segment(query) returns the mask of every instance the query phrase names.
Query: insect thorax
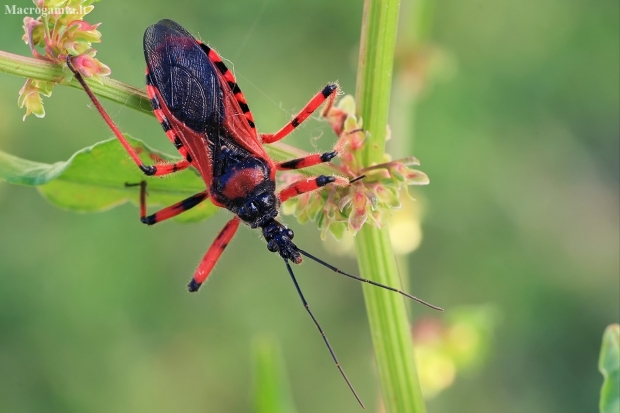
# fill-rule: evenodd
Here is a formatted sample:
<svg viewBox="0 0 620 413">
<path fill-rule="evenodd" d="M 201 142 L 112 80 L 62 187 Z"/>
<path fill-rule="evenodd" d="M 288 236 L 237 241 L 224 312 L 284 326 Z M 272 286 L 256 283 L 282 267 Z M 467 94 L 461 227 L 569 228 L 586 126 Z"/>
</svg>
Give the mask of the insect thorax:
<svg viewBox="0 0 620 413">
<path fill-rule="evenodd" d="M 213 178 L 210 189 L 210 193 L 214 201 L 237 215 L 253 228 L 257 228 L 277 216 L 279 204 L 275 191 L 275 183 L 270 176 L 270 166 L 265 160 L 252 156 L 246 151 L 233 144 L 228 143 L 218 147 L 220 152 L 214 155 L 214 164 Z"/>
</svg>

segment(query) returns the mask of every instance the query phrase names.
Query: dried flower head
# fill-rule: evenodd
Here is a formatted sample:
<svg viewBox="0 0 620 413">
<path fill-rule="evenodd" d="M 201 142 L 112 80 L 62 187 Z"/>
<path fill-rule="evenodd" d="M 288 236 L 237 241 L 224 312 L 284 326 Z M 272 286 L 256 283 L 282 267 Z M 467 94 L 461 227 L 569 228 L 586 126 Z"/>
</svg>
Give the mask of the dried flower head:
<svg viewBox="0 0 620 413">
<path fill-rule="evenodd" d="M 101 77 L 109 75 L 111 71 L 107 66 L 94 57 L 97 52 L 91 47 L 91 43 L 97 43 L 101 41 L 101 34 L 97 29 L 99 24 L 92 25 L 82 19 L 95 8 L 92 4 L 95 0 L 33 0 L 34 4 L 41 13 L 38 18 L 24 17 L 24 34 L 22 38 L 29 46 L 33 57 L 54 63 L 65 64 L 66 55 L 77 56 L 74 61 L 74 66 L 83 76 L 93 78 L 101 82 Z M 42 96 L 50 96 L 55 83 L 28 79 L 20 92 L 18 102 L 19 106 L 27 108 L 24 120 L 31 112 L 41 118 L 45 114 L 42 101 Z M 71 73 L 67 71 L 67 79 L 70 79 Z"/>
<path fill-rule="evenodd" d="M 354 234 L 366 224 L 382 227 L 384 214 L 393 209 L 401 208 L 400 193 L 410 185 L 426 185 L 429 181 L 426 174 L 410 167 L 420 165 L 416 158 L 410 157 L 392 161 L 387 154 L 383 163 L 368 166 L 363 164 L 361 155 L 365 145 L 366 133 L 363 129 L 361 120 L 355 117 L 355 102 L 352 96 L 344 96 L 336 105 L 328 109 L 324 115 L 339 138 L 335 148 L 338 152 L 339 165 L 335 166 L 337 171 L 355 181 L 347 186 L 330 186 L 323 190 L 304 194 L 286 201 L 282 212 L 295 215 L 301 224 L 309 220 L 316 221 L 321 232 L 321 236 L 324 240 L 328 232 L 340 241 L 346 231 Z M 281 175 L 282 182 L 287 184 L 299 179 L 300 173 L 288 172 Z M 364 179 L 354 180 L 362 175 Z"/>
</svg>

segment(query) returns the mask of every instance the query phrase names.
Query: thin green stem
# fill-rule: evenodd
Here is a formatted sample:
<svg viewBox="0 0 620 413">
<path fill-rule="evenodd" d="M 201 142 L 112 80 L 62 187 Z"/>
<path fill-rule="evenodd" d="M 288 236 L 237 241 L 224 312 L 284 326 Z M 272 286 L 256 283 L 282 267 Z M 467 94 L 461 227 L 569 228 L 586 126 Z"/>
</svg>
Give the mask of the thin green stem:
<svg viewBox="0 0 620 413">
<path fill-rule="evenodd" d="M 364 155 L 365 165 L 382 162 L 385 149 L 385 145 L 399 7 L 399 0 L 365 0 L 356 95 L 358 114 L 363 119 L 363 126 L 370 136 Z M 413 343 L 405 303 L 402 296 L 364 284 L 364 294 L 386 410 L 391 413 L 422 413 L 426 412 L 415 365 Z M 356 247 L 361 276 L 388 285 L 399 286 L 400 282 L 397 264 L 391 245 L 388 227 L 380 229 L 365 225 L 356 237 Z"/>
<path fill-rule="evenodd" d="M 385 151 L 385 146 L 390 95 L 392 82 L 393 62 L 398 22 L 399 0 L 365 0 L 358 66 L 358 72 L 356 94 L 358 109 L 358 115 L 362 116 L 364 129 L 369 132 L 368 142 L 364 155 L 365 165 L 381 162 Z"/>
<path fill-rule="evenodd" d="M 45 39 L 50 39 L 51 37 L 49 29 L 49 26 L 47 14 L 44 14 L 43 16 L 42 14 L 44 33 L 45 31 Z"/>
<path fill-rule="evenodd" d="M 64 81 L 66 74 L 63 70 L 63 65 L 1 51 L 0 52 L 0 72 L 11 74 L 27 78 L 51 82 L 59 83 Z M 102 78 L 102 84 L 95 81 L 87 80 L 88 84 L 96 95 L 153 116 L 152 109 L 149 100 L 144 91 L 113 79 Z M 81 90 L 80 84 L 73 78 L 67 85 Z"/>
</svg>

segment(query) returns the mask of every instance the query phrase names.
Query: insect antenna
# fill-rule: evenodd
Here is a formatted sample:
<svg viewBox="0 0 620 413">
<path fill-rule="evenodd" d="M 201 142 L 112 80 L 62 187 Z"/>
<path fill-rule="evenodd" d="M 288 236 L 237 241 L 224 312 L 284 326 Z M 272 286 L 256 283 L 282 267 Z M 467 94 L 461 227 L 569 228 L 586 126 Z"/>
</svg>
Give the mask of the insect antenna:
<svg viewBox="0 0 620 413">
<path fill-rule="evenodd" d="M 330 269 L 335 272 L 343 275 L 347 277 L 379 287 L 388 290 L 398 293 L 406 297 L 422 304 L 426 306 L 439 311 L 443 311 L 442 308 L 431 304 L 423 300 L 409 294 L 405 292 L 389 286 L 367 279 L 363 278 L 344 272 L 320 259 L 300 249 L 298 249 L 301 254 L 314 261 Z"/>
<path fill-rule="evenodd" d="M 366 175 L 361 175 L 355 178 L 350 180 L 349 183 L 350 184 L 351 184 L 355 182 L 363 179 L 366 178 Z"/>
<path fill-rule="evenodd" d="M 311 311 L 305 298 L 295 277 L 291 267 L 287 259 L 284 259 L 285 264 L 294 284 L 299 296 L 300 297 L 305 308 L 314 322 L 322 336 L 325 343 L 337 367 L 348 386 L 362 408 L 365 409 L 365 407 L 339 363 L 339 362 L 323 330 L 319 323 Z"/>
</svg>

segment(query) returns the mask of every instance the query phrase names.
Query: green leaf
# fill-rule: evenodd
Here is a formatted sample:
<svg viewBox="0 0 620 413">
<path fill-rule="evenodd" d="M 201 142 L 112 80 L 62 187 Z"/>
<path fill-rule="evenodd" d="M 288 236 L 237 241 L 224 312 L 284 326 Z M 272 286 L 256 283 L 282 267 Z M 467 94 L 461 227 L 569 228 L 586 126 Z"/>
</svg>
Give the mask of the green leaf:
<svg viewBox="0 0 620 413">
<path fill-rule="evenodd" d="M 599 369 L 605 378 L 601 389 L 600 408 L 600 413 L 616 413 L 620 411 L 620 324 L 612 324 L 607 327 L 604 333 L 602 346 L 599 361 Z"/>
<path fill-rule="evenodd" d="M 136 184 L 146 179 L 148 193 L 147 200 L 149 205 L 163 207 L 176 203 L 205 189 L 205 183 L 195 170 L 191 168 L 167 177 L 145 177 L 137 167 L 117 139 L 111 139 L 77 151 L 68 161 L 49 164 L 30 161 L 0 152 L 0 178 L 9 183 L 30 186 L 36 186 L 43 197 L 58 207 L 75 212 L 97 212 L 106 210 L 130 201 L 139 206 L 139 186 L 128 187 L 125 183 Z M 138 152 L 145 163 L 154 164 L 160 161 L 170 161 L 179 159 L 147 147 L 145 143 L 126 135 L 129 142 Z M 183 222 L 192 222 L 207 218 L 219 209 L 207 201 L 180 215 L 176 219 Z"/>
<path fill-rule="evenodd" d="M 280 350 L 275 340 L 271 338 L 263 337 L 254 340 L 253 347 L 254 376 L 253 395 L 254 413 L 294 413 L 295 409 L 285 375 L 284 364 Z"/>
</svg>

